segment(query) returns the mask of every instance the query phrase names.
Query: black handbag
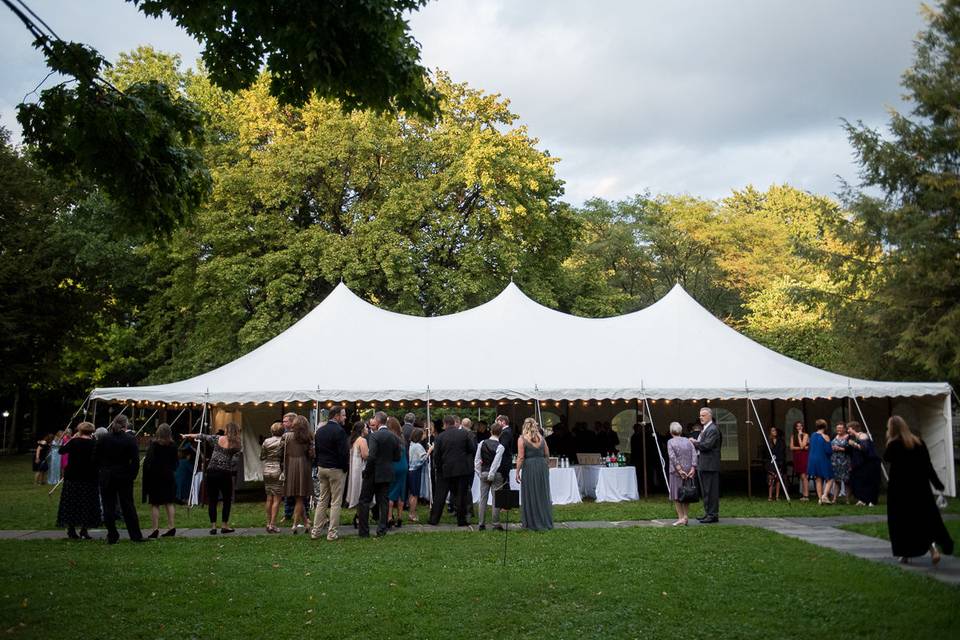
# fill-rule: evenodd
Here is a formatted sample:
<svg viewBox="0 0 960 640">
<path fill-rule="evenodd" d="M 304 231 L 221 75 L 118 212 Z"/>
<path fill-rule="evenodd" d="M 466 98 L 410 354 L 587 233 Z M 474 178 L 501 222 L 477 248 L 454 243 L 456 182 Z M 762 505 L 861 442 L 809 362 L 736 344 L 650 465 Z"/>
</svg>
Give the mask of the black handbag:
<svg viewBox="0 0 960 640">
<path fill-rule="evenodd" d="M 678 492 L 678 501 L 682 503 L 693 503 L 698 502 L 700 498 L 698 489 L 696 483 L 693 478 L 689 478 L 683 480 Z"/>
</svg>

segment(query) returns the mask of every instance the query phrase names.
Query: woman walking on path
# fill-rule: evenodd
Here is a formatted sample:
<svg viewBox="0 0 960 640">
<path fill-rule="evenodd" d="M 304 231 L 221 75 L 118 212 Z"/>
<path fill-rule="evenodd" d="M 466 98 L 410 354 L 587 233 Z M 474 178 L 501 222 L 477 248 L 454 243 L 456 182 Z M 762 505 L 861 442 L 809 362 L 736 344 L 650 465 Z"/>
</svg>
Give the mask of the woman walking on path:
<svg viewBox="0 0 960 640">
<path fill-rule="evenodd" d="M 177 447 L 173 440 L 171 428 L 165 422 L 158 427 L 153 441 L 149 446 L 143 466 L 143 483 L 142 488 L 143 500 L 151 504 L 151 525 L 154 529 L 148 538 L 159 538 L 159 524 L 160 506 L 165 508 L 167 519 L 167 530 L 162 537 L 173 537 L 176 532 L 175 524 L 176 472 L 178 464 Z"/>
<path fill-rule="evenodd" d="M 677 422 L 672 422 L 669 427 L 671 438 L 667 443 L 667 448 L 669 463 L 669 482 L 668 487 L 669 497 L 674 503 L 678 518 L 672 526 L 684 526 L 688 524 L 689 502 L 680 501 L 680 489 L 686 480 L 695 484 L 697 452 L 690 440 L 683 437 L 683 426 Z"/>
<path fill-rule="evenodd" d="M 208 513 L 211 525 L 210 534 L 214 536 L 217 532 L 217 511 L 218 501 L 222 498 L 223 506 L 220 533 L 224 534 L 233 533 L 234 529 L 230 527 L 229 520 L 233 497 L 233 479 L 241 461 L 242 451 L 238 424 L 231 422 L 226 425 L 226 434 L 221 436 L 202 434 L 183 434 L 184 439 L 200 440 L 213 446 L 213 451 L 210 457 L 204 476 L 207 491 Z"/>
<path fill-rule="evenodd" d="M 949 555 L 953 553 L 954 544 L 944 524 L 931 489 L 931 483 L 940 492 L 945 488 L 932 466 L 928 451 L 923 441 L 912 433 L 902 417 L 894 415 L 889 418 L 887 425 L 887 445 L 883 459 L 890 464 L 888 490 L 887 521 L 893 556 L 899 557 L 902 563 L 907 563 L 910 558 L 930 553 L 932 563 L 937 564 L 940 559 L 940 548 Z"/>
<path fill-rule="evenodd" d="M 62 452 L 72 455 L 72 461 L 64 473 L 64 481 L 59 503 L 56 526 L 62 528 L 66 528 L 68 537 L 72 539 L 91 539 L 87 529 L 99 526 L 102 521 L 98 483 L 98 474 L 94 457 L 95 441 L 91 438 L 95 428 L 90 422 L 81 422 L 77 428 L 77 435 L 62 447 Z"/>
<path fill-rule="evenodd" d="M 517 442 L 518 453 L 516 467 L 517 482 L 521 484 L 521 523 L 525 529 L 537 531 L 549 530 L 553 528 L 553 517 L 548 464 L 549 450 L 536 421 L 532 418 L 526 418 L 522 428 L 522 434 Z"/>
<path fill-rule="evenodd" d="M 814 478 L 819 504 L 830 504 L 829 496 L 833 482 L 833 475 L 831 459 L 832 450 L 829 437 L 826 433 L 828 426 L 827 420 L 819 419 L 815 422 L 816 431 L 810 437 L 810 453 L 807 471 L 810 477 Z"/>
<path fill-rule="evenodd" d="M 285 449 L 283 436 L 284 428 L 281 422 L 274 422 L 270 428 L 271 436 L 264 441 L 261 447 L 260 459 L 262 464 L 262 472 L 266 497 L 265 508 L 267 521 L 266 528 L 266 533 L 280 533 L 280 529 L 275 524 L 280 505 L 283 501 L 284 483 L 281 479 L 283 472 L 284 453 Z"/>
</svg>

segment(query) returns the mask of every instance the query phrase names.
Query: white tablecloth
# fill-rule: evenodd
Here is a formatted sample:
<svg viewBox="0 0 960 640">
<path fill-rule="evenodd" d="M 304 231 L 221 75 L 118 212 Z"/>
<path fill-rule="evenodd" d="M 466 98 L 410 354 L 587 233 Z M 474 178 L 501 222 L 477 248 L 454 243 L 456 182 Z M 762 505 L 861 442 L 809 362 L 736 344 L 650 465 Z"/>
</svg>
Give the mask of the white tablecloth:
<svg viewBox="0 0 960 640">
<path fill-rule="evenodd" d="M 596 465 L 576 465 L 574 468 L 582 497 L 593 497 L 598 502 L 615 502 L 639 499 L 635 467 L 607 467 Z"/>
<path fill-rule="evenodd" d="M 599 472 L 603 467 L 599 465 L 576 465 L 572 468 L 575 472 L 581 496 L 583 497 L 596 498 L 596 489 Z"/>
<path fill-rule="evenodd" d="M 600 469 L 596 486 L 596 502 L 614 502 L 638 500 L 639 498 L 635 467 L 612 467 Z"/>
<path fill-rule="evenodd" d="M 582 502 L 578 484 L 578 479 L 573 467 L 567 468 L 553 468 L 549 469 L 552 504 L 556 505 L 578 503 Z M 479 475 L 475 474 L 472 487 L 472 498 L 475 505 L 480 499 L 480 488 Z M 521 485 L 516 482 L 516 470 L 511 468 L 510 475 L 511 488 L 519 491 Z M 492 491 L 488 499 L 488 504 L 493 505 L 493 496 Z"/>
</svg>

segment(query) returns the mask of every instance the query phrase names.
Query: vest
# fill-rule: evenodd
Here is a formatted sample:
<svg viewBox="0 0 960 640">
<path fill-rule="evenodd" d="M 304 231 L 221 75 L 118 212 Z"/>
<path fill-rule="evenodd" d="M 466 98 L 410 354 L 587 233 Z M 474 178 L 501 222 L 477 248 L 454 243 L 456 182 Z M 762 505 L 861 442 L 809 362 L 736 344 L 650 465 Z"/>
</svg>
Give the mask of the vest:
<svg viewBox="0 0 960 640">
<path fill-rule="evenodd" d="M 481 447 L 481 471 L 485 473 L 489 472 L 491 466 L 496 455 L 497 449 L 501 446 L 498 441 L 487 439 L 482 442 Z"/>
</svg>

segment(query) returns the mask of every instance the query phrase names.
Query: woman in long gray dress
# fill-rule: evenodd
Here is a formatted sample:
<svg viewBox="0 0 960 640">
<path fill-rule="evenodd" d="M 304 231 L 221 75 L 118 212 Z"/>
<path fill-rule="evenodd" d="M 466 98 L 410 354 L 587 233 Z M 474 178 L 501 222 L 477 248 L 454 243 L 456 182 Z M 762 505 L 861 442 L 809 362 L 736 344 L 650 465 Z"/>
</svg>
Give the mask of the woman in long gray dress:
<svg viewBox="0 0 960 640">
<path fill-rule="evenodd" d="M 679 501 L 679 490 L 684 480 L 694 478 L 696 474 L 696 451 L 689 439 L 682 437 L 683 428 L 681 424 L 673 421 L 670 425 L 671 438 L 667 443 L 667 448 L 669 463 L 669 497 L 674 503 L 678 518 L 672 526 L 684 526 L 688 524 L 689 503 Z"/>
<path fill-rule="evenodd" d="M 548 464 L 549 450 L 545 440 L 540 432 L 538 423 L 532 418 L 526 418 L 522 428 L 522 434 L 518 441 L 518 453 L 516 467 L 517 481 L 521 484 L 520 498 L 521 524 L 528 530 L 540 531 L 553 529 L 552 505 Z"/>
</svg>

